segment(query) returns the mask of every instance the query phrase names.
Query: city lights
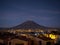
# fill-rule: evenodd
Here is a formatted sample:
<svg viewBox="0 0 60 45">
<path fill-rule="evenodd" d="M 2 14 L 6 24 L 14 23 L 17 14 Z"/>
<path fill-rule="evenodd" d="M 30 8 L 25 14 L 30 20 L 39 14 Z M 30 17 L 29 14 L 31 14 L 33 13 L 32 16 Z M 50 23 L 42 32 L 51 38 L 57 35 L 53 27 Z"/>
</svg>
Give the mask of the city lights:
<svg viewBox="0 0 60 45">
<path fill-rule="evenodd" d="M 51 34 L 48 36 L 52 39 L 56 39 L 56 35 Z"/>
</svg>

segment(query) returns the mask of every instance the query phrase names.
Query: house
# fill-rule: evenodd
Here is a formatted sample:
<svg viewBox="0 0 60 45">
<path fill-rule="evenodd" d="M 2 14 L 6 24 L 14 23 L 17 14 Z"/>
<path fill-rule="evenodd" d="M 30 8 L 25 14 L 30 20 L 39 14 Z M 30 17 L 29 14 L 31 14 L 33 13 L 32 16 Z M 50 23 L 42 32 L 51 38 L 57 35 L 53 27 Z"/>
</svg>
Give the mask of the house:
<svg viewBox="0 0 60 45">
<path fill-rule="evenodd" d="M 4 40 L 0 39 L 0 43 L 3 43 L 3 41 Z"/>
<path fill-rule="evenodd" d="M 14 38 L 16 39 L 12 39 L 10 43 L 9 41 L 9 44 L 14 45 L 28 45 L 28 41 L 20 40 L 22 39 Z"/>
</svg>

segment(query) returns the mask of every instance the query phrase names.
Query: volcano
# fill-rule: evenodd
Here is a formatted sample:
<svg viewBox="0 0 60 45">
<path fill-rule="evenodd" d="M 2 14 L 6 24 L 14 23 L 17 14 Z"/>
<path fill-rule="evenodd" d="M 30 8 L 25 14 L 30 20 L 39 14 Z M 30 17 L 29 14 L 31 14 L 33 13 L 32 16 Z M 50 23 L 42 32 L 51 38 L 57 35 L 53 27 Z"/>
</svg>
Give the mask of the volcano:
<svg viewBox="0 0 60 45">
<path fill-rule="evenodd" d="M 57 28 L 47 27 L 40 25 L 33 21 L 29 20 L 27 21 L 26 21 L 16 26 L 8 28 L 0 28 L 0 30 L 5 30 L 16 29 L 25 29 L 23 30 L 30 29 L 34 29 L 32 30 L 36 29 L 40 29 L 44 30 L 49 29 L 55 29 L 60 30 L 60 28 Z"/>
<path fill-rule="evenodd" d="M 40 25 L 33 21 L 27 21 L 25 22 L 24 22 L 21 24 L 14 27 L 12 28 L 15 29 L 42 29 L 46 27 Z"/>
</svg>

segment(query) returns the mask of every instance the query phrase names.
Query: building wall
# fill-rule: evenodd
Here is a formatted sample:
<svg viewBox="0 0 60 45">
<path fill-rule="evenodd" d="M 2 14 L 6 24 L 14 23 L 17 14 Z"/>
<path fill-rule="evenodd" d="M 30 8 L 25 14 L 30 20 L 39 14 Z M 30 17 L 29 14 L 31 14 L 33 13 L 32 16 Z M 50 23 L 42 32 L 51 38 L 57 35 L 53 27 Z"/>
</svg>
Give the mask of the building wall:
<svg viewBox="0 0 60 45">
<path fill-rule="evenodd" d="M 4 40 L 0 39 L 0 43 L 3 43 L 3 41 Z"/>
<path fill-rule="evenodd" d="M 11 41 L 11 45 L 21 44 L 28 45 L 28 41 L 25 41 L 17 39 L 12 39 Z"/>
</svg>

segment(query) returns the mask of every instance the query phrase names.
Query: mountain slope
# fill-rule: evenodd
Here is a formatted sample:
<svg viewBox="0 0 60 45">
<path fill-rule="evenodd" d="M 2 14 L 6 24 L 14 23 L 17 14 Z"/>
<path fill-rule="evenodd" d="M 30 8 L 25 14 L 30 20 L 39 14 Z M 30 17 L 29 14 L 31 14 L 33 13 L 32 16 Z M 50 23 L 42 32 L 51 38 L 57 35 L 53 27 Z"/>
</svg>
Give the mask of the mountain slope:
<svg viewBox="0 0 60 45">
<path fill-rule="evenodd" d="M 41 26 L 33 21 L 27 21 L 17 26 L 13 27 L 13 29 L 41 29 L 46 27 L 42 26 Z"/>
<path fill-rule="evenodd" d="M 60 30 L 60 28 L 55 28 L 42 26 L 33 21 L 30 20 L 30 21 L 23 22 L 23 23 L 13 27 L 7 28 L 0 28 L 0 30 L 6 30 L 17 29 L 34 29 L 32 30 L 37 29 L 45 29 L 43 30 L 50 29 L 55 29 Z"/>
</svg>

